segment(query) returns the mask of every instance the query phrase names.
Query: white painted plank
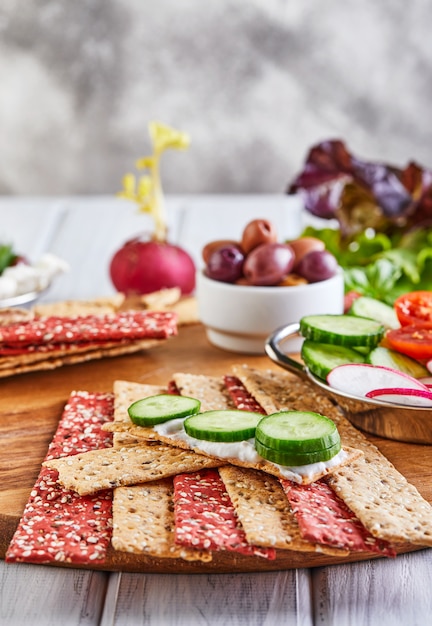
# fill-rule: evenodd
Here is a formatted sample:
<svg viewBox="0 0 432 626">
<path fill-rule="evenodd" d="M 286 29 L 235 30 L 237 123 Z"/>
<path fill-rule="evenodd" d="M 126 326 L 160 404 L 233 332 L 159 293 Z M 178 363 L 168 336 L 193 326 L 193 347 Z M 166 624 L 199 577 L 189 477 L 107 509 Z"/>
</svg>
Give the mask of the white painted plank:
<svg viewBox="0 0 432 626">
<path fill-rule="evenodd" d="M 0 198 L 0 242 L 13 245 L 15 251 L 27 257 L 29 261 L 36 262 L 41 254 L 49 250 L 51 236 L 56 229 L 61 212 L 61 204 L 54 199 L 42 198 L 35 199 L 17 198 Z"/>
<path fill-rule="evenodd" d="M 206 626 L 313 626 L 310 599 L 308 592 L 309 586 L 303 584 L 307 573 L 303 571 L 302 595 L 297 594 L 297 574 L 294 569 L 286 572 L 247 574 L 204 575 L 119 574 L 111 576 L 101 626 Z M 302 602 L 301 612 L 302 618 L 298 619 L 299 611 L 298 601 Z"/>
<path fill-rule="evenodd" d="M 6 626 L 95 626 L 99 624 L 108 578 L 108 573 L 73 569 L 65 569 L 25 564 L 10 564 L 0 561 L 0 624 Z"/>
<path fill-rule="evenodd" d="M 310 569 L 295 569 L 296 577 L 296 594 L 297 626 L 310 626 L 314 623 L 313 618 L 313 597 L 312 574 Z"/>
<path fill-rule="evenodd" d="M 418 626 L 432 623 L 432 550 L 425 550 L 415 553 L 399 556 L 395 559 L 383 559 L 342 566 L 319 568 L 312 572 L 314 596 L 315 623 L 336 626 Z"/>
</svg>

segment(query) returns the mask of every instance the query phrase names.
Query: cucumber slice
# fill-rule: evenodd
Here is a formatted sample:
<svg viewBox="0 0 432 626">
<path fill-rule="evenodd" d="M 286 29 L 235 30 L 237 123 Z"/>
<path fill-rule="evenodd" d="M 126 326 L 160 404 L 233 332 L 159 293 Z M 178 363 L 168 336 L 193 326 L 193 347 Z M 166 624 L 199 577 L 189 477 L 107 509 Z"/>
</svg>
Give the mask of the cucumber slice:
<svg viewBox="0 0 432 626">
<path fill-rule="evenodd" d="M 350 347 L 367 346 L 372 348 L 376 346 L 384 335 L 384 327 L 378 322 L 369 319 L 346 314 L 347 315 L 312 315 L 303 317 L 300 321 L 300 334 L 307 339 L 310 339 L 317 342 L 328 343 L 336 345 L 342 345 Z"/>
<path fill-rule="evenodd" d="M 394 309 L 390 305 L 373 298 L 365 296 L 361 296 L 355 300 L 349 310 L 349 314 L 374 320 L 382 324 L 387 329 L 394 329 L 400 327 L 400 324 Z"/>
<path fill-rule="evenodd" d="M 280 465 L 291 467 L 306 465 L 319 462 L 324 462 L 329 460 L 341 451 L 341 446 L 340 442 L 335 444 L 329 448 L 325 448 L 321 450 L 303 453 L 289 452 L 285 452 L 280 450 L 276 450 L 263 445 L 257 438 L 255 441 L 255 446 L 256 450 L 260 456 L 267 460 Z"/>
<path fill-rule="evenodd" d="M 354 350 L 365 357 L 369 354 L 370 350 L 370 348 L 368 347 L 360 346 L 356 346 L 351 348 Z"/>
<path fill-rule="evenodd" d="M 215 410 L 203 412 L 187 418 L 184 423 L 184 429 L 189 436 L 202 440 L 217 442 L 233 442 L 254 438 L 256 426 L 263 416 L 259 413 L 233 409 L 235 410 Z"/>
<path fill-rule="evenodd" d="M 328 418 L 317 413 L 305 411 L 283 411 L 266 416 L 261 419 L 256 429 L 255 438 L 263 445 L 274 450 L 302 454 L 319 451 L 340 443 L 340 437 L 335 423 Z"/>
<path fill-rule="evenodd" d="M 329 372 L 335 367 L 342 364 L 355 362 L 358 363 L 364 363 L 365 357 L 357 351 L 348 347 L 316 342 L 305 339 L 301 348 L 301 356 L 305 364 L 312 373 L 321 379 L 325 380 Z"/>
<path fill-rule="evenodd" d="M 419 379 L 429 375 L 427 368 L 417 361 L 406 355 L 384 347 L 377 347 L 370 352 L 366 360 L 367 363 L 378 366 L 383 366 L 398 370 Z"/>
<path fill-rule="evenodd" d="M 173 419 L 186 417 L 199 412 L 201 404 L 199 400 L 185 396 L 180 396 L 168 394 L 161 394 L 140 399 L 129 406 L 128 413 L 131 420 L 134 424 L 142 426 L 151 426 L 168 421 Z"/>
</svg>

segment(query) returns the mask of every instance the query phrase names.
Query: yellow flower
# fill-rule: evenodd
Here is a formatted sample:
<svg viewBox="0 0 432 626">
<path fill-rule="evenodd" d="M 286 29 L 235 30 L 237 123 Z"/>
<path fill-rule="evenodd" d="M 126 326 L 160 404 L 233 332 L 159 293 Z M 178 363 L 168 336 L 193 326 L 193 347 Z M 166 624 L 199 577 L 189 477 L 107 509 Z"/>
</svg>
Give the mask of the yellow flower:
<svg viewBox="0 0 432 626">
<path fill-rule="evenodd" d="M 136 168 L 141 169 L 149 169 L 149 175 L 141 177 L 138 182 L 133 174 L 126 174 L 123 178 L 123 189 L 118 196 L 137 202 L 139 212 L 149 212 L 153 217 L 155 224 L 154 238 L 163 242 L 166 235 L 166 225 L 162 186 L 160 178 L 160 161 L 161 153 L 168 148 L 181 149 L 188 148 L 190 141 L 188 135 L 158 122 L 153 121 L 149 125 L 149 131 L 153 146 L 153 155 L 142 157 L 136 161 Z"/>
<path fill-rule="evenodd" d="M 136 167 L 139 169 L 151 169 L 155 166 L 155 161 L 154 157 L 150 156 L 146 156 L 148 157 L 143 157 L 137 160 L 136 163 Z"/>
<path fill-rule="evenodd" d="M 154 121 L 149 124 L 149 131 L 155 151 L 155 152 L 159 153 L 169 148 L 178 149 L 184 149 L 188 147 L 190 143 L 189 137 L 186 133 L 178 131 L 173 128 L 158 122 Z"/>
<path fill-rule="evenodd" d="M 122 191 L 117 194 L 120 197 L 131 200 L 136 200 L 136 179 L 134 174 L 128 173 L 123 177 L 122 181 L 123 187 Z"/>
</svg>

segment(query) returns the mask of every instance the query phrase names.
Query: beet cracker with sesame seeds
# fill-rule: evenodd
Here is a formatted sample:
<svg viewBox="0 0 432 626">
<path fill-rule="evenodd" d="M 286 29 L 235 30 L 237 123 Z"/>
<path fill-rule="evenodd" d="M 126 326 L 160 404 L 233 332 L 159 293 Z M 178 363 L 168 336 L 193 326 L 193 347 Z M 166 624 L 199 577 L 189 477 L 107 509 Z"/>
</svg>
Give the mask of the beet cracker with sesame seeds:
<svg viewBox="0 0 432 626">
<path fill-rule="evenodd" d="M 0 326 L 0 378 L 36 371 L 50 370 L 66 365 L 140 352 L 160 345 L 178 333 L 178 317 L 176 311 L 131 310 L 106 312 L 89 314 L 88 306 L 83 305 L 81 315 L 79 303 L 75 303 L 73 316 L 59 315 L 40 316 L 35 315 L 17 322 L 7 324 Z M 59 312 L 65 310 L 58 303 Z"/>
<path fill-rule="evenodd" d="M 82 342 L 111 341 L 126 339 L 165 338 L 176 333 L 176 315 L 170 312 L 140 311 L 127 311 L 111 314 L 68 317 L 55 316 L 36 318 L 24 323 L 19 323 L 0 327 L 0 343 L 7 347 L 22 347 L 34 345 L 54 344 Z"/>
<path fill-rule="evenodd" d="M 186 474 L 180 474 L 174 477 L 174 495 L 175 537 L 176 543 L 193 548 L 212 551 L 219 550 L 226 550 L 246 555 L 252 555 L 274 560 L 276 554 L 274 549 L 250 545 L 238 519 L 233 505 L 217 470 L 213 468 L 196 473 Z"/>
<path fill-rule="evenodd" d="M 94 496 L 81 497 L 66 490 L 57 483 L 55 471 L 42 467 L 18 526 L 6 553 L 6 562 L 50 563 L 54 562 L 81 565 L 103 563 L 111 540 L 112 524 L 112 494 L 111 490 L 101 492 Z M 72 455 L 91 450 L 111 447 L 112 438 L 101 427 L 105 422 L 113 419 L 114 398 L 112 394 L 101 393 L 73 392 L 64 409 L 59 425 L 46 455 L 46 460 Z"/>
</svg>

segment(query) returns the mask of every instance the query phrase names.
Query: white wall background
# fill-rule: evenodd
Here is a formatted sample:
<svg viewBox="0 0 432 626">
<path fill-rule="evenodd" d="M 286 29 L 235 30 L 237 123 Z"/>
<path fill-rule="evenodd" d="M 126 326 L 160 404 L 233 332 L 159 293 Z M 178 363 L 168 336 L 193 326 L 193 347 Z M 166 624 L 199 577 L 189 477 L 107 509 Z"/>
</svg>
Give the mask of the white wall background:
<svg viewBox="0 0 432 626">
<path fill-rule="evenodd" d="M 0 0 L 0 195 L 109 194 L 118 191 L 122 175 L 150 148 L 146 124 L 154 118 L 190 133 L 193 144 L 187 152 L 167 152 L 162 167 L 166 193 L 281 193 L 303 164 L 308 147 L 323 139 L 341 137 L 357 155 L 403 165 L 411 158 L 432 168 L 432 134 L 431 113 L 432 91 L 432 5 L 429 0 L 264 0 L 56 0 Z"/>
</svg>

